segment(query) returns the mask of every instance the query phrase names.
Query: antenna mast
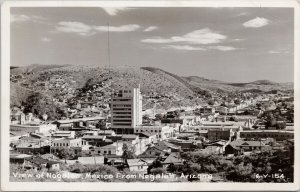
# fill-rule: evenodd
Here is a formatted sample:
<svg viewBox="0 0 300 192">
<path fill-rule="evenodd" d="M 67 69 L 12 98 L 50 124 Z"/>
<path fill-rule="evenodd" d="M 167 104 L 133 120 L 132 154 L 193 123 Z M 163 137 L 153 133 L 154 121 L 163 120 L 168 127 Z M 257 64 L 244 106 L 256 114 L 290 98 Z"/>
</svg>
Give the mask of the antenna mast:
<svg viewBox="0 0 300 192">
<path fill-rule="evenodd" d="M 111 65 L 110 50 L 110 33 L 109 29 L 110 25 L 109 27 L 109 22 L 107 22 L 107 47 L 108 51 L 107 49 L 108 59 L 108 71 L 110 77 L 111 75 Z M 111 92 L 111 96 L 113 95 L 112 86 L 112 79 L 111 77 L 110 84 Z"/>
<path fill-rule="evenodd" d="M 110 40 L 109 27 L 109 23 L 107 23 L 107 36 L 108 40 L 107 38 L 108 53 L 108 64 L 110 70 L 110 62 L 111 64 L 110 57 Z"/>
</svg>

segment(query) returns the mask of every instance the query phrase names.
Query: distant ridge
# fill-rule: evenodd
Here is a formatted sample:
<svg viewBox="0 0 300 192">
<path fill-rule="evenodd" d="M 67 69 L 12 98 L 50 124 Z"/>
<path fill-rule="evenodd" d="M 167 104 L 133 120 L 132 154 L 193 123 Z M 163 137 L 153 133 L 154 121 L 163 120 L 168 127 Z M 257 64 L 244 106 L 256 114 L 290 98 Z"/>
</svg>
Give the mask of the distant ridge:
<svg viewBox="0 0 300 192">
<path fill-rule="evenodd" d="M 212 80 L 196 76 L 183 77 L 166 71 L 159 68 L 151 67 L 114 67 L 108 68 L 96 66 L 55 65 L 48 65 L 35 64 L 25 67 L 11 67 L 11 74 L 22 74 L 20 82 L 14 83 L 11 82 L 11 87 L 12 93 L 17 93 L 12 95 L 14 103 L 18 104 L 26 98 L 28 91 L 34 91 L 43 92 L 49 96 L 61 93 L 52 92 L 39 86 L 39 82 L 48 83 L 51 77 L 56 76 L 61 76 L 64 80 L 70 84 L 69 86 L 76 89 L 89 90 L 96 84 L 103 83 L 111 86 L 109 91 L 112 91 L 140 85 L 142 93 L 148 96 L 156 97 L 157 96 L 165 98 L 164 103 L 146 102 L 146 108 L 156 107 L 161 108 L 175 107 L 191 105 L 202 103 L 214 96 L 221 97 L 225 95 L 244 92 L 257 93 L 271 93 L 289 91 L 293 91 L 293 83 L 277 83 L 267 80 L 260 80 L 247 83 L 229 83 L 217 80 Z M 20 97 L 15 96 L 25 92 L 27 93 Z M 36 83 L 31 89 L 32 82 Z M 29 85 L 29 89 L 22 85 Z"/>
<path fill-rule="evenodd" d="M 33 72 L 33 73 L 38 72 L 45 70 L 51 69 L 64 67 L 71 66 L 70 64 L 59 65 L 43 64 L 31 64 L 31 65 L 23 67 L 15 67 L 11 66 L 10 70 L 12 74 L 26 73 L 30 73 Z"/>
</svg>

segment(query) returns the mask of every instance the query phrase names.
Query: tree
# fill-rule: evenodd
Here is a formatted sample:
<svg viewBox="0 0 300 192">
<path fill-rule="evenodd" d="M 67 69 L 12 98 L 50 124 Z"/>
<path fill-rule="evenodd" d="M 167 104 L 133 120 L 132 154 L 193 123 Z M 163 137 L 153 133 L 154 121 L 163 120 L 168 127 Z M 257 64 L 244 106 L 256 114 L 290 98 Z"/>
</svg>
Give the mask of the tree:
<svg viewBox="0 0 300 192">
<path fill-rule="evenodd" d="M 234 102 L 237 106 L 238 105 L 241 103 L 239 99 L 235 99 Z"/>
<path fill-rule="evenodd" d="M 214 105 L 215 101 L 211 99 L 210 101 L 209 99 L 208 103 L 207 101 L 208 105 Z"/>
<path fill-rule="evenodd" d="M 57 155 L 59 158 L 63 158 L 65 161 L 66 164 L 66 160 L 72 157 L 74 157 L 74 153 L 73 150 L 69 149 L 62 149 L 57 152 Z"/>
<path fill-rule="evenodd" d="M 106 129 L 106 122 L 103 120 L 99 120 L 97 124 L 96 123 L 96 128 L 103 130 Z"/>
<path fill-rule="evenodd" d="M 165 116 L 164 115 L 159 113 L 160 114 L 156 114 L 155 117 L 156 120 L 161 120 L 165 118 Z"/>
<path fill-rule="evenodd" d="M 244 182 L 249 181 L 251 180 L 251 176 L 253 176 L 252 171 L 253 173 L 253 167 L 251 163 L 249 163 L 245 165 L 244 162 L 242 162 L 236 166 L 234 166 L 232 170 L 231 169 L 227 175 L 227 178 L 233 181 L 239 181 Z"/>
<path fill-rule="evenodd" d="M 143 121 L 148 122 L 150 121 L 150 116 L 148 114 L 144 114 L 146 115 L 143 115 L 142 119 L 143 117 Z"/>
<path fill-rule="evenodd" d="M 129 146 L 125 143 L 124 142 L 122 148 L 123 152 L 122 157 L 124 161 L 124 164 L 127 160 L 128 159 L 133 159 L 137 156 L 133 153 L 135 153 L 135 151 L 133 147 L 127 147 Z"/>
<path fill-rule="evenodd" d="M 151 169 L 151 171 L 150 172 L 155 175 L 158 174 L 162 174 L 166 173 L 166 169 L 162 168 L 163 167 L 160 167 L 156 168 Z"/>
</svg>

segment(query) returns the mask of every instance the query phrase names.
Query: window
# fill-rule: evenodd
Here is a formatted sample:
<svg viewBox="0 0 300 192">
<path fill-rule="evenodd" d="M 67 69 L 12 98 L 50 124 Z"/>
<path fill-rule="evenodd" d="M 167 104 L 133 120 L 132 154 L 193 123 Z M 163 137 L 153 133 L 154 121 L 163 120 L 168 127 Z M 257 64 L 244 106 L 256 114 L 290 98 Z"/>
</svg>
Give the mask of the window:
<svg viewBox="0 0 300 192">
<path fill-rule="evenodd" d="M 108 154 L 111 154 L 111 151 L 109 149 Z"/>
<path fill-rule="evenodd" d="M 106 152 L 108 151 L 104 151 L 104 154 L 108 153 Z"/>
<path fill-rule="evenodd" d="M 157 132 L 157 130 L 154 131 Z"/>
<path fill-rule="evenodd" d="M 100 151 L 98 151 L 98 154 L 100 154 Z"/>
</svg>

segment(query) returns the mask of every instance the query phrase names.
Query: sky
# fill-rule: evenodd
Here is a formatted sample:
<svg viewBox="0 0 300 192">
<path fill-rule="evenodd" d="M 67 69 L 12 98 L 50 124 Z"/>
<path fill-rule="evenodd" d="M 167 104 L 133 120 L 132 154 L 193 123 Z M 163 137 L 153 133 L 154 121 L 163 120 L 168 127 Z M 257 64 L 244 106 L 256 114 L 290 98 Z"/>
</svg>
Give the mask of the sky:
<svg viewBox="0 0 300 192">
<path fill-rule="evenodd" d="M 62 64 L 102 66 L 119 66 L 156 67 L 181 76 L 196 76 L 229 82 L 248 82 L 265 79 L 277 82 L 293 82 L 294 76 L 294 14 L 292 8 L 233 8 L 185 7 L 177 8 L 173 7 L 137 8 L 116 7 L 112 8 L 88 7 L 90 8 L 11 8 L 11 66 L 26 66 L 32 64 Z"/>
</svg>

